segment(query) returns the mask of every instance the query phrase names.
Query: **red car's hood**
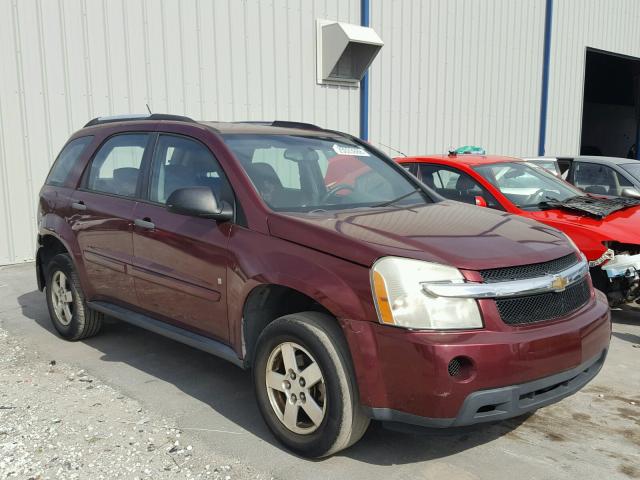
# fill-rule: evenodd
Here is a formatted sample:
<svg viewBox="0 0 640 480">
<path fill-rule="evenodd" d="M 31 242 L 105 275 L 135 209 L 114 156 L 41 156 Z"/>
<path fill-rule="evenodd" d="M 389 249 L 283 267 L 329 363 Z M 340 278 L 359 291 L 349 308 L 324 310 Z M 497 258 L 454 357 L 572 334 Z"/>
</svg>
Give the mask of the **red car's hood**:
<svg viewBox="0 0 640 480">
<path fill-rule="evenodd" d="M 269 219 L 269 227 L 272 235 L 367 266 L 371 266 L 376 259 L 386 255 L 393 255 L 443 263 L 465 269 L 476 270 L 549 261 L 568 254 L 573 251 L 566 240 L 557 231 L 539 223 L 506 213 L 449 201 L 444 201 L 410 209 L 369 208 L 337 212 L 323 212 L 311 214 L 273 214 Z"/>
<path fill-rule="evenodd" d="M 579 227 L 582 232 L 589 232 L 600 242 L 608 240 L 632 244 L 640 244 L 640 207 L 633 207 L 617 211 L 601 219 L 585 215 L 576 214 L 570 211 L 559 209 L 527 212 L 530 218 L 552 225 L 564 231 L 567 227 Z M 566 233 L 571 234 L 568 230 Z"/>
</svg>

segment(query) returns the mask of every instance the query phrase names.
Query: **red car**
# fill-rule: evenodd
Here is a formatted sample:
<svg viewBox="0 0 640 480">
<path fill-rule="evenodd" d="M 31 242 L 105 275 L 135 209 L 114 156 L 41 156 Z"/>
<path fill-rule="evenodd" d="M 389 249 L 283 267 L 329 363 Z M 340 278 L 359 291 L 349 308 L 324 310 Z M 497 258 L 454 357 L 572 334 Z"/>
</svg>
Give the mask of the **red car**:
<svg viewBox="0 0 640 480">
<path fill-rule="evenodd" d="M 607 294 L 611 305 L 640 300 L 640 202 L 636 199 L 597 196 L 585 193 L 541 168 L 516 158 L 479 155 L 452 155 L 434 155 L 396 158 L 398 162 L 433 190 L 446 198 L 515 214 L 535 220 L 559 229 L 569 236 L 588 259 L 591 273 L 595 286 Z"/>
<path fill-rule="evenodd" d="M 303 455 L 321 458 L 351 445 L 363 435 L 371 419 L 447 427 L 509 418 L 547 405 L 578 391 L 598 373 L 608 351 L 611 328 L 607 299 L 592 287 L 585 258 L 560 231 L 515 216 L 442 200 L 391 159 L 353 136 L 293 122 L 255 123 L 198 122 L 187 118 L 155 114 L 139 118 L 97 118 L 73 135 L 60 153 L 40 193 L 37 274 L 39 289 L 44 290 L 53 326 L 60 335 L 72 342 L 98 334 L 105 314 L 225 358 L 240 368 L 252 369 L 257 404 L 268 427 L 283 444 Z"/>
</svg>

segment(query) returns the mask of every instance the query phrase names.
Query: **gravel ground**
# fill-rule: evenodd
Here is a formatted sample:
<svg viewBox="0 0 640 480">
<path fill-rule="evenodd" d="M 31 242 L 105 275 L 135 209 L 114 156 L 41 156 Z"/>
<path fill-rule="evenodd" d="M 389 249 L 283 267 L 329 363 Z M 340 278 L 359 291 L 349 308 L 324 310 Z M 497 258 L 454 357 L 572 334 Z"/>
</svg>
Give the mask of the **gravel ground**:
<svg viewBox="0 0 640 480">
<path fill-rule="evenodd" d="M 82 478 L 101 479 L 122 478 L 139 479 L 150 478 L 259 479 L 268 478 L 241 464 L 239 460 L 194 449 L 190 443 L 190 432 L 175 428 L 175 422 L 147 411 L 136 401 L 122 394 L 81 370 L 77 370 L 31 351 L 4 330 L 0 328 L 0 478 L 49 479 L 78 479 Z"/>
<path fill-rule="evenodd" d="M 521 480 L 640 480 L 640 307 L 614 310 L 611 349 L 602 371 L 583 391 L 531 415 L 457 431 L 399 432 L 374 423 L 358 444 L 323 461 L 309 461 L 291 454 L 274 439 L 261 418 L 255 400 L 250 374 L 213 356 L 119 321 L 107 321 L 99 336 L 72 344 L 61 339 L 52 327 L 43 294 L 36 289 L 33 264 L 0 267 L 0 480 L 39 478 L 181 478 L 326 480 L 331 479 L 368 480 L 513 480 L 515 474 Z"/>
</svg>

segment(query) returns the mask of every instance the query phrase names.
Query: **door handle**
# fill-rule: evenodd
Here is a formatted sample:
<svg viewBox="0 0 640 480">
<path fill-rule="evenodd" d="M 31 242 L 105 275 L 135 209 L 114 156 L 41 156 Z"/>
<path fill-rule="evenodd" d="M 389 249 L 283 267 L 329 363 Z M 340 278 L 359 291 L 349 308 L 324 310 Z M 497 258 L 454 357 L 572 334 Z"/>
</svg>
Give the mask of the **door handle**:
<svg viewBox="0 0 640 480">
<path fill-rule="evenodd" d="M 150 218 L 146 217 L 143 219 L 135 219 L 134 221 L 134 225 L 141 228 L 151 230 L 155 229 L 155 225 L 151 220 Z"/>
<path fill-rule="evenodd" d="M 73 202 L 71 205 L 71 206 L 74 210 L 78 210 L 82 211 L 87 210 L 87 207 L 82 200 L 78 202 Z"/>
</svg>

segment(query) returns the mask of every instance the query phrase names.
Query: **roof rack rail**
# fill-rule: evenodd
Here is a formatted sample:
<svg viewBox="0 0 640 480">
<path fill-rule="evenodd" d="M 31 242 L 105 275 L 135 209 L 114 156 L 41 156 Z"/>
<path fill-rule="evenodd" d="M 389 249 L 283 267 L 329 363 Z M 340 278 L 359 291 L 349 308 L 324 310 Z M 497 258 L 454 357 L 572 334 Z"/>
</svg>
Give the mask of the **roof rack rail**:
<svg viewBox="0 0 640 480">
<path fill-rule="evenodd" d="M 254 120 L 249 120 L 245 121 L 235 121 L 231 123 L 238 123 L 258 125 L 277 127 L 284 128 L 292 128 L 310 130 L 322 131 L 324 129 L 316 125 L 308 123 L 291 121 L 277 120 L 270 121 Z"/>
<path fill-rule="evenodd" d="M 310 130 L 315 130 L 320 131 L 324 129 L 316 125 L 308 123 L 291 121 L 275 120 L 271 124 L 273 127 L 292 128 Z"/>
<path fill-rule="evenodd" d="M 161 120 L 178 121 L 192 123 L 196 123 L 195 120 L 185 116 L 166 114 L 129 114 L 127 115 L 119 115 L 96 117 L 84 125 L 84 128 L 101 124 L 128 121 L 151 120 Z"/>
</svg>

